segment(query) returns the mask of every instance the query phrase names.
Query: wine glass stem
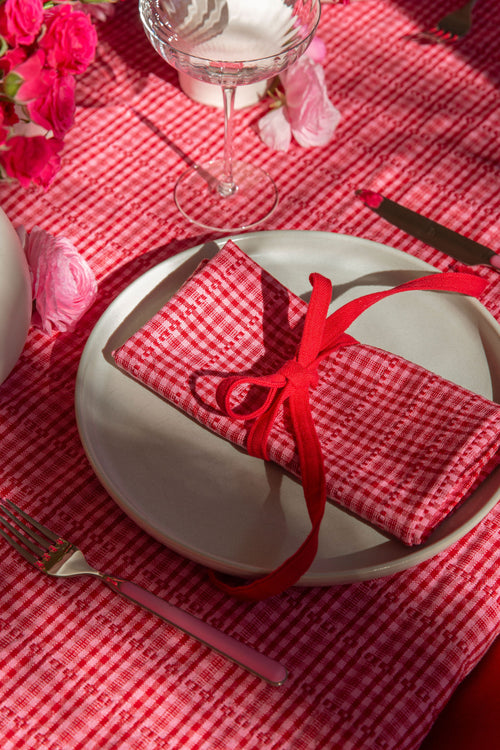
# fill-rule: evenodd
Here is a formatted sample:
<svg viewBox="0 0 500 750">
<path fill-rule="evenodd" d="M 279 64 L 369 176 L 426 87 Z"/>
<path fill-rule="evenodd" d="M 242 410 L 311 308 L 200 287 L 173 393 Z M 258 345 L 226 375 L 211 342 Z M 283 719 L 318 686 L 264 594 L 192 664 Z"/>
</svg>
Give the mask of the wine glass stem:
<svg viewBox="0 0 500 750">
<path fill-rule="evenodd" d="M 233 121 L 235 94 L 235 86 L 223 86 L 222 89 L 224 101 L 224 175 L 218 186 L 218 191 L 222 197 L 229 197 L 235 193 L 237 189 L 233 176 Z"/>
</svg>

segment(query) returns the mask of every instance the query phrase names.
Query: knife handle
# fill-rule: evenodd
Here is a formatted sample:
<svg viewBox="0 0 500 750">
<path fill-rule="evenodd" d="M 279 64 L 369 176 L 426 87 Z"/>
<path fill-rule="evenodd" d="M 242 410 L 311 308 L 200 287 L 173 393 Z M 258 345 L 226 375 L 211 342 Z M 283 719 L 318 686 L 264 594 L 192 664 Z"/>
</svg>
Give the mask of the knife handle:
<svg viewBox="0 0 500 750">
<path fill-rule="evenodd" d="M 103 575 L 101 579 L 110 589 L 159 617 L 163 620 L 260 678 L 276 686 L 283 684 L 287 678 L 287 671 L 283 665 L 235 639 L 187 612 L 169 603 L 136 584 L 110 575 Z"/>
</svg>

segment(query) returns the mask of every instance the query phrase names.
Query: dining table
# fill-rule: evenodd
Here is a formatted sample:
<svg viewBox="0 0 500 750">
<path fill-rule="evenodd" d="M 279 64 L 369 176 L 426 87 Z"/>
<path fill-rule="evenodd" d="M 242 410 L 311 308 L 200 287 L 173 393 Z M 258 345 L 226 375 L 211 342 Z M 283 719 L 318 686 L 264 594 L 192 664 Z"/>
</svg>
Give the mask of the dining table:
<svg viewBox="0 0 500 750">
<path fill-rule="evenodd" d="M 122 472 L 133 466 L 139 495 L 156 491 L 154 462 L 182 461 L 183 476 L 157 490 L 180 523 L 199 529 L 192 538 L 227 537 L 247 495 L 232 472 L 228 527 L 202 495 L 216 473 L 199 460 L 191 470 L 188 457 L 168 458 L 176 436 L 162 443 L 145 432 L 133 441 L 133 404 L 106 406 L 88 413 L 100 383 L 92 379 L 92 365 L 101 355 L 101 338 L 136 307 L 131 289 L 144 296 L 196 248 L 231 237 L 290 278 L 298 256 L 305 278 L 328 263 L 309 237 L 332 243 L 333 293 L 369 292 L 379 283 L 385 261 L 396 279 L 401 268 L 411 273 L 468 272 L 486 282 L 474 310 L 494 333 L 484 345 L 499 355 L 500 271 L 487 264 L 466 265 L 395 227 L 362 204 L 356 190 L 373 190 L 500 253 L 500 6 L 496 0 L 477 3 L 471 31 L 459 41 L 424 45 L 412 38 L 458 4 L 447 0 L 359 0 L 348 3 L 323 2 L 317 34 L 327 48 L 323 66 L 328 95 L 341 118 L 328 144 L 304 147 L 294 140 L 286 151 L 271 148 L 262 141 L 257 123 L 270 110 L 268 97 L 234 112 L 234 139 L 236 155 L 266 170 L 278 185 L 279 203 L 269 219 L 236 233 L 208 230 L 189 222 L 174 205 L 174 184 L 186 165 L 222 154 L 222 109 L 190 98 L 179 84 L 178 72 L 156 53 L 144 34 L 135 0 L 121 0 L 110 17 L 95 21 L 98 43 L 94 61 L 77 80 L 75 121 L 65 138 L 60 170 L 48 188 L 0 182 L 0 206 L 14 226 L 68 238 L 89 265 L 97 281 L 96 299 L 72 330 L 47 332 L 32 324 L 20 357 L 0 388 L 0 497 L 10 500 L 83 550 L 91 565 L 131 581 L 285 666 L 288 677 L 281 685 L 270 684 L 90 578 L 58 579 L 41 575 L 1 539 L 0 743 L 4 750 L 388 750 L 496 750 L 500 735 L 500 505 L 493 502 L 458 534 L 407 564 L 366 572 L 357 556 L 347 576 L 308 577 L 282 592 L 257 601 L 243 601 L 214 584 L 210 554 L 169 540 L 116 492 L 103 466 L 131 441 L 154 443 L 151 462 L 147 453 L 123 455 Z M 456 368 L 473 374 L 477 363 L 466 343 L 472 335 L 466 308 L 458 308 L 450 337 L 429 355 L 431 364 L 443 355 Z M 280 529 L 280 509 L 264 507 L 261 527 L 249 527 L 244 546 L 274 543 L 264 526 L 267 511 Z M 430 302 L 420 325 L 420 348 L 432 339 L 442 307 Z M 115 418 L 117 447 L 92 445 L 91 434 L 112 435 Z M 383 321 L 405 340 L 405 315 Z M 182 510 L 190 493 L 198 493 L 193 514 Z M 123 393 L 137 394 L 144 388 L 127 380 Z M 493 372 L 491 400 L 500 402 Z M 183 414 L 172 423 L 183 435 Z M 192 453 L 203 453 L 203 437 Z M 259 242 L 272 249 L 259 255 Z"/>
</svg>

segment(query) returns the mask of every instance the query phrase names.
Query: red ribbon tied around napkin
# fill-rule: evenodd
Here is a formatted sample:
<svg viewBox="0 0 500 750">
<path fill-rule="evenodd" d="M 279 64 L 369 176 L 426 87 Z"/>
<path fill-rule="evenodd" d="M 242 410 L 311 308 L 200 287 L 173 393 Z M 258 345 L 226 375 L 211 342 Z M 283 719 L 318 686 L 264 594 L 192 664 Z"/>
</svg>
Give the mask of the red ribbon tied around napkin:
<svg viewBox="0 0 500 750">
<path fill-rule="evenodd" d="M 310 276 L 313 288 L 309 307 L 229 240 L 211 259 L 205 259 L 163 307 L 113 354 L 117 365 L 208 429 L 258 457 L 270 459 L 301 480 L 311 525 L 302 544 L 289 558 L 261 578 L 240 584 L 213 573 L 213 581 L 228 593 L 243 599 L 261 599 L 278 593 L 297 582 L 312 564 L 318 549 L 318 534 L 328 497 L 357 516 L 407 545 L 421 544 L 494 467 L 500 444 L 500 406 L 399 356 L 357 341 L 345 332 L 360 314 L 378 301 L 404 291 L 437 290 L 478 296 L 487 282 L 474 275 L 457 273 L 435 274 L 353 300 L 328 316 L 332 287 L 329 280 L 316 273 Z"/>
<path fill-rule="evenodd" d="M 476 296 L 484 290 L 486 281 L 470 274 L 452 273 L 426 276 L 385 291 L 373 293 L 351 301 L 327 317 L 332 291 L 331 281 L 315 272 L 309 277 L 313 288 L 305 319 L 302 336 L 296 356 L 286 362 L 275 373 L 256 377 L 234 375 L 222 380 L 217 389 L 217 403 L 231 419 L 255 420 L 247 437 L 247 449 L 250 455 L 268 460 L 267 446 L 269 434 L 280 407 L 287 401 L 299 457 L 303 490 L 312 527 L 307 537 L 295 553 L 268 575 L 241 585 L 228 583 L 215 573 L 211 573 L 212 580 L 225 592 L 242 599 L 262 599 L 279 593 L 297 582 L 312 564 L 317 552 L 319 531 L 325 508 L 327 496 L 323 458 L 309 403 L 309 391 L 318 381 L 317 368 L 322 359 L 336 349 L 358 343 L 355 339 L 344 332 L 358 316 L 374 304 L 388 296 L 406 291 L 435 290 L 454 292 Z M 247 414 L 233 409 L 233 401 L 241 391 L 253 386 L 268 390 L 262 405 Z"/>
</svg>

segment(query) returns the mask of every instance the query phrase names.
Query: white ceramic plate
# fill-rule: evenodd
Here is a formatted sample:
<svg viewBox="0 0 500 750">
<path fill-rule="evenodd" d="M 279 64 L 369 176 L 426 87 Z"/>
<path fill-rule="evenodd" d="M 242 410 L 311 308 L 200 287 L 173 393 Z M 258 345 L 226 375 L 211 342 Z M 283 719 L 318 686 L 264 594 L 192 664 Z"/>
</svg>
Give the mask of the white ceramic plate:
<svg viewBox="0 0 500 750">
<path fill-rule="evenodd" d="M 299 546 L 310 527 L 300 484 L 277 467 L 248 456 L 205 429 L 117 369 L 110 354 L 155 313 L 195 268 L 202 257 L 211 257 L 226 240 L 220 240 L 183 252 L 159 264 L 132 283 L 109 307 L 92 331 L 81 359 L 76 386 L 76 412 L 82 442 L 98 478 L 120 507 L 150 534 L 178 553 L 222 572 L 253 576 L 273 569 Z M 500 326 L 476 300 L 453 294 L 411 292 L 389 298 L 367 311 L 349 330 L 356 338 L 409 358 L 443 376 L 493 400 L 500 400 Z M 401 252 L 367 240 L 329 233 L 279 231 L 250 233 L 232 237 L 242 249 L 297 294 L 309 299 L 309 274 L 314 270 L 332 278 L 334 286 L 333 310 L 350 299 L 436 271 L 433 267 Z M 328 585 L 388 575 L 422 562 L 457 541 L 483 518 L 500 497 L 500 472 L 495 473 L 419 547 L 410 549 L 330 504 L 321 527 L 318 557 L 300 583 L 304 585 Z"/>
</svg>

